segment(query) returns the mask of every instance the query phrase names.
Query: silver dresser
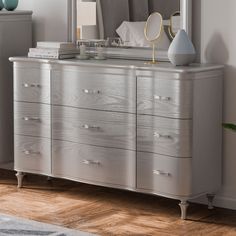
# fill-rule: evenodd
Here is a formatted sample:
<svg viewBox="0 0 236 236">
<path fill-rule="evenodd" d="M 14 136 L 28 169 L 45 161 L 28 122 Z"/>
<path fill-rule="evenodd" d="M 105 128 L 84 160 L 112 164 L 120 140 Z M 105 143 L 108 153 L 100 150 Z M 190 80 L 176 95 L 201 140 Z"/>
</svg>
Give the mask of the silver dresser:
<svg viewBox="0 0 236 236">
<path fill-rule="evenodd" d="M 26 55 L 28 50 L 32 43 L 32 11 L 6 11 L 2 10 L 0 13 L 0 80 L 0 139 L 1 143 L 0 148 L 0 168 L 11 168 L 10 166 L 13 162 L 14 155 L 13 150 L 13 115 L 12 117 L 13 109 L 13 72 L 12 65 L 8 59 L 11 56 L 15 55 L 19 56 Z"/>
<path fill-rule="evenodd" d="M 222 97 L 223 67 L 215 65 L 195 65 L 188 67 L 174 67 L 168 63 L 160 63 L 154 66 L 145 65 L 142 61 L 112 60 L 101 61 L 51 60 L 33 59 L 16 57 L 10 59 L 14 64 L 14 107 L 15 167 L 18 179 L 18 187 L 21 187 L 24 173 L 36 173 L 54 177 L 64 178 L 80 182 L 152 194 L 180 200 L 181 218 L 185 219 L 189 200 L 202 195 L 207 195 L 209 200 L 209 208 L 211 208 L 214 195 L 221 185 Z"/>
</svg>

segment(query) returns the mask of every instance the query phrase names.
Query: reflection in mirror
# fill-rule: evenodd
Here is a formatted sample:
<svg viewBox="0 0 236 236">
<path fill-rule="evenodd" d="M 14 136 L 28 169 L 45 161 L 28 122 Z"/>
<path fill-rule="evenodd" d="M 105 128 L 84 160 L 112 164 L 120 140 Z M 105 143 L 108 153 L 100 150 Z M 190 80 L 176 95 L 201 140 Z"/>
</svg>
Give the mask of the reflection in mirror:
<svg viewBox="0 0 236 236">
<path fill-rule="evenodd" d="M 181 18 L 180 17 L 180 12 L 178 11 L 174 13 L 173 13 L 170 18 L 170 24 L 168 28 L 169 34 L 171 37 L 173 39 L 177 33 L 181 28 L 180 26 L 180 22 Z"/>
<path fill-rule="evenodd" d="M 155 46 L 160 38 L 163 32 L 163 19 L 161 14 L 157 12 L 156 12 L 154 13 L 153 13 L 149 16 L 145 25 L 144 32 L 145 38 L 149 41 L 152 46 L 152 61 L 149 63 L 153 64 L 156 64 L 155 57 Z"/>
<path fill-rule="evenodd" d="M 163 27 L 163 22 L 162 15 L 160 13 L 156 12 L 154 13 L 153 13 L 149 16 L 145 25 L 144 33 L 146 38 L 149 42 L 153 42 L 158 40 L 161 35 Z"/>
<path fill-rule="evenodd" d="M 180 0 L 105 0 L 77 0 L 77 25 L 80 30 L 80 39 L 101 39 L 105 40 L 110 39 L 114 40 L 108 40 L 108 46 L 130 47 L 139 48 L 150 48 L 150 44 L 146 39 L 143 33 L 147 18 L 154 12 L 158 12 L 161 14 L 164 21 L 165 28 L 162 38 L 157 46 L 159 50 L 168 50 L 172 37 L 167 33 L 171 15 L 176 11 L 180 12 Z M 82 16 L 85 15 L 85 17 L 93 12 L 93 8 L 92 4 L 86 8 L 85 12 L 83 5 L 88 5 L 92 2 L 95 2 L 97 11 L 96 17 L 97 19 L 96 26 L 92 26 L 92 23 L 83 23 Z M 117 44 L 114 42 L 120 42 Z"/>
<path fill-rule="evenodd" d="M 69 0 L 79 7 L 72 8 L 74 18 L 72 26 L 73 32 L 77 32 L 77 39 L 84 40 L 88 40 L 94 42 L 101 40 L 106 41 L 106 54 L 109 56 L 121 58 L 130 58 L 150 60 L 150 50 L 152 45 L 147 41 L 144 34 L 144 30 L 147 18 L 154 12 L 158 12 L 162 15 L 163 21 L 163 26 L 162 37 L 160 38 L 156 47 L 158 51 L 158 58 L 162 60 L 168 60 L 167 53 L 169 47 L 174 36 L 177 32 L 179 28 L 185 30 L 191 38 L 191 6 L 192 0 Z M 91 14 L 96 17 L 96 25 L 92 22 L 85 22 L 82 18 Z M 82 9 L 83 3 L 84 1 L 88 7 L 86 11 Z M 96 6 L 96 14 L 94 14 L 94 6 Z M 72 34 L 73 41 L 77 40 Z M 90 52 L 93 53 L 93 49 L 90 48 Z M 176 15 L 177 11 L 181 15 Z M 73 9 L 77 9 L 79 11 L 74 11 Z M 89 17 L 90 19 L 94 19 L 94 17 Z M 94 4 L 89 5 L 92 1 Z"/>
<path fill-rule="evenodd" d="M 77 1 L 77 38 L 78 40 L 83 38 L 82 32 L 82 28 L 85 27 L 87 27 L 87 32 L 90 26 L 91 28 L 92 26 L 96 27 L 97 23 L 96 18 L 96 3 L 94 2 L 87 2 Z M 88 38 L 89 35 L 87 35 Z M 86 33 L 88 34 L 88 32 Z"/>
</svg>

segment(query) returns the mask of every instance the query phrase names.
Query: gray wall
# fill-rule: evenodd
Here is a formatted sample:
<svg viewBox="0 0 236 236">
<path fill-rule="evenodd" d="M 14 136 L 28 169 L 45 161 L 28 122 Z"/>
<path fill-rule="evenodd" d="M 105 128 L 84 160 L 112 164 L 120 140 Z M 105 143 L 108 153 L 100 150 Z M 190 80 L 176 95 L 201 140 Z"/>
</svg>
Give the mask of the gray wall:
<svg viewBox="0 0 236 236">
<path fill-rule="evenodd" d="M 20 0 L 17 10 L 33 10 L 33 25 L 34 23 L 33 32 L 33 37 L 34 45 L 36 41 L 48 40 L 46 41 L 67 41 L 67 0 Z"/>
<path fill-rule="evenodd" d="M 225 73 L 224 104 L 224 121 L 236 123 L 236 50 L 235 38 L 236 34 L 234 30 L 236 19 L 235 8 L 236 10 L 236 0 L 230 0 L 224 1 L 220 0 L 193 0 L 193 41 L 199 53 L 198 60 L 204 62 L 220 63 L 226 65 Z M 34 31 L 34 36 L 35 40 L 55 40 L 62 41 L 66 40 L 66 16 L 67 12 L 66 7 L 66 0 L 20 0 L 19 8 L 27 10 L 34 10 L 34 20 L 35 24 Z M 227 207 L 236 209 L 236 161 L 236 133 L 225 130 L 224 135 L 223 166 L 223 187 L 217 197 L 216 202 L 218 206 Z"/>
</svg>

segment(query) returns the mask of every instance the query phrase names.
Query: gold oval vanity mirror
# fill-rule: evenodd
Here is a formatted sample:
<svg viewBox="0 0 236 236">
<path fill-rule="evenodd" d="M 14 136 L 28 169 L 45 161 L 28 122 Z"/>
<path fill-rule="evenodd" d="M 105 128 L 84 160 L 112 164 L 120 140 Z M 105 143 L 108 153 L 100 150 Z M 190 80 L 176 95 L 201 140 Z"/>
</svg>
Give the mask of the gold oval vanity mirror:
<svg viewBox="0 0 236 236">
<path fill-rule="evenodd" d="M 163 19 L 161 14 L 157 12 L 154 12 L 149 16 L 145 25 L 144 32 L 145 37 L 147 41 L 149 41 L 152 45 L 152 61 L 148 63 L 152 64 L 156 64 L 157 63 L 155 60 L 155 47 L 162 34 L 163 30 Z"/>
<path fill-rule="evenodd" d="M 172 38 L 173 39 L 177 33 L 180 28 L 181 28 L 180 25 L 181 22 L 180 21 L 181 17 L 180 19 L 180 12 L 178 11 L 176 12 L 175 12 L 171 15 L 170 20 L 170 24 L 168 28 L 169 34 Z"/>
</svg>

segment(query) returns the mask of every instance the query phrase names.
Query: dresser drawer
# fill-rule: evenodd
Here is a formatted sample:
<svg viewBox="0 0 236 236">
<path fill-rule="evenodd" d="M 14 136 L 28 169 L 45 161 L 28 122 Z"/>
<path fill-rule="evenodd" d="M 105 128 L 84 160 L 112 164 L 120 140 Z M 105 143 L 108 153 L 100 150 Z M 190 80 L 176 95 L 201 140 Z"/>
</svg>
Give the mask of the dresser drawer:
<svg viewBox="0 0 236 236">
<path fill-rule="evenodd" d="M 177 80 L 165 78 L 162 79 L 146 77 L 137 77 L 137 108 L 138 114 L 143 114 L 163 116 L 173 118 L 192 118 L 192 80 Z"/>
<path fill-rule="evenodd" d="M 136 153 L 133 151 L 109 148 L 98 147 L 62 141 L 53 140 L 52 165 L 52 171 L 54 176 L 60 177 L 64 177 L 76 180 L 84 181 L 88 181 L 94 183 L 102 183 L 106 184 L 117 185 L 129 188 L 135 188 L 136 158 Z"/>
<path fill-rule="evenodd" d="M 51 138 L 50 114 L 50 105 L 33 103 L 15 102 L 14 103 L 14 133 L 17 134 L 34 136 Z"/>
<path fill-rule="evenodd" d="M 136 116 L 132 114 L 113 112 L 97 111 L 74 108 L 69 107 L 57 106 L 53 106 L 52 114 L 53 126 L 53 139 L 57 139 L 62 140 L 75 142 L 84 144 L 88 144 L 106 147 L 112 147 L 126 149 L 135 150 L 136 138 Z"/>
<path fill-rule="evenodd" d="M 187 120 L 173 119 L 154 116 L 144 115 L 137 115 L 137 150 L 140 151 L 150 152 L 154 153 L 167 155 L 177 157 L 191 157 L 192 155 L 191 151 L 192 141 L 192 120 Z"/>
<path fill-rule="evenodd" d="M 93 73 L 85 72 L 81 72 L 77 70 L 64 70 L 62 71 L 53 71 L 52 79 L 53 87 L 53 96 L 52 98 L 53 104 L 58 105 L 73 106 L 73 107 L 94 109 L 126 112 L 135 113 L 136 109 L 136 81 L 135 76 L 128 74 L 121 75 L 109 74 Z"/>
<path fill-rule="evenodd" d="M 28 172 L 33 173 L 37 173 L 49 175 L 51 174 L 51 143 L 50 139 L 33 137 L 28 137 L 19 135 L 15 135 L 14 138 L 14 159 L 15 157 L 14 163 L 14 167 L 16 171 Z"/>
<path fill-rule="evenodd" d="M 14 67 L 14 100 L 16 101 L 37 102 L 49 104 L 50 102 L 50 70 L 48 69 L 32 68 L 25 67 L 27 68 L 22 68 Z"/>
<path fill-rule="evenodd" d="M 191 195 L 192 191 L 191 187 L 192 181 L 191 169 L 192 159 L 190 158 L 176 158 L 142 152 L 138 152 L 137 157 L 137 188 L 164 195 L 166 194 L 178 196 L 187 196 Z"/>
</svg>

